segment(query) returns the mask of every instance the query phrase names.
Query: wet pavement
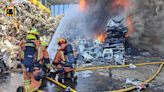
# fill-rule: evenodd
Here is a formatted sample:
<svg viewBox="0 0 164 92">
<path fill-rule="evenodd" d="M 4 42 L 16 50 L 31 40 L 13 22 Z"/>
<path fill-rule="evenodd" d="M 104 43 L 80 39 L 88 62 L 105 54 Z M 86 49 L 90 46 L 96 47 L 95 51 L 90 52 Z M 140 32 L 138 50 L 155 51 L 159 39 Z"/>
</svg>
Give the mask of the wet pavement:
<svg viewBox="0 0 164 92">
<path fill-rule="evenodd" d="M 80 72 L 76 74 L 78 77 L 77 82 L 75 83 L 70 82 L 72 81 L 67 80 L 65 84 L 67 86 L 69 86 L 74 89 L 78 91 L 79 92 L 101 92 L 115 89 L 115 88 L 119 89 L 117 88 L 121 88 L 121 86 L 120 81 L 112 79 L 111 78 L 109 73 L 109 75 L 105 73 L 106 74 L 99 74 L 98 72 L 94 71 L 82 71 L 84 72 Z M 64 90 L 59 87 L 52 84 L 53 83 L 48 83 L 48 85 L 44 90 L 48 91 L 49 92 L 64 92 Z M 120 87 L 119 85 L 120 83 Z"/>
<path fill-rule="evenodd" d="M 71 81 L 67 80 L 65 84 L 65 85 L 69 86 L 74 89 L 78 91 L 79 92 L 101 92 L 105 91 L 114 90 L 122 88 L 127 87 L 127 84 L 125 87 L 125 81 L 120 80 L 112 79 L 112 76 L 111 71 L 106 69 L 106 70 L 87 71 L 82 71 L 75 74 L 79 77 L 78 78 L 76 83 L 72 83 Z M 16 89 L 20 86 L 22 85 L 22 74 L 20 73 L 7 73 L 3 75 L 0 75 L 0 92 L 16 92 Z M 46 87 L 43 89 L 47 92 L 65 92 L 65 90 L 64 90 L 58 86 L 57 86 L 52 83 L 48 82 Z M 142 92 L 164 92 L 163 90 L 155 89 L 153 88 L 155 87 L 150 87 L 146 89 L 147 90 Z M 139 92 L 137 91 L 131 91 L 134 92 Z M 130 84 L 129 86 L 131 86 Z"/>
<path fill-rule="evenodd" d="M 22 76 L 22 74 L 18 73 L 6 73 L 2 75 L 0 75 L 0 92 L 16 92 L 16 90 L 21 84 L 22 86 L 22 79 L 23 81 Z"/>
<path fill-rule="evenodd" d="M 76 83 L 73 83 L 69 81 L 68 81 L 64 84 L 73 88 L 79 92 L 100 92 L 110 90 L 117 88 L 118 88 L 119 81 L 113 80 L 108 76 L 106 75 L 100 74 L 96 72 L 88 71 L 83 72 L 85 71 L 77 73 L 78 78 Z M 0 92 L 16 92 L 16 89 L 20 86 L 22 85 L 22 75 L 19 73 L 10 73 L 12 74 L 7 73 L 9 74 L 4 74 L 4 75 L 0 77 Z M 47 83 L 47 87 L 44 88 L 45 91 L 50 92 L 63 92 L 65 91 L 61 88 L 51 83 Z"/>
</svg>

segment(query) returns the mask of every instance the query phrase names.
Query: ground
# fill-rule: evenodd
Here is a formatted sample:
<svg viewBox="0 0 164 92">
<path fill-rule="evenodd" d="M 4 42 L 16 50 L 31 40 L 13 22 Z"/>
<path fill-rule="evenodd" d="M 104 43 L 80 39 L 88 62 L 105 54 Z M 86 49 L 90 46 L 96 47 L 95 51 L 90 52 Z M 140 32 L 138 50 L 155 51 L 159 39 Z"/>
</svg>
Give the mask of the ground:
<svg viewBox="0 0 164 92">
<path fill-rule="evenodd" d="M 101 92 L 111 90 L 118 89 L 130 86 L 132 85 L 127 84 L 126 81 L 127 78 L 132 79 L 136 79 L 142 81 L 148 78 L 154 74 L 157 69 L 158 69 L 159 65 L 147 65 L 145 66 L 136 67 L 136 69 L 130 69 L 129 67 L 125 68 L 110 69 L 112 70 L 107 69 L 103 70 L 104 69 L 93 71 L 84 71 L 76 73 L 76 74 L 78 77 L 77 83 L 70 83 L 69 80 L 66 84 L 77 90 L 79 92 Z M 0 82 L 3 84 L 0 84 L 0 91 L 3 92 L 15 92 L 16 88 L 21 85 L 22 85 L 22 77 L 21 73 L 8 73 L 3 76 L 1 76 L 1 80 Z M 164 78 L 163 80 L 164 73 L 164 69 L 163 69 L 160 74 L 156 77 L 156 79 L 151 82 L 149 86 L 144 92 L 163 92 L 164 90 Z M 137 63 L 146 62 L 150 60 L 152 61 L 150 62 L 158 61 L 162 58 L 160 57 L 136 57 L 134 58 L 128 58 L 128 59 L 131 64 L 133 62 Z M 53 85 L 52 83 L 48 83 L 48 86 L 44 89 L 47 90 L 49 92 L 61 92 L 65 91 L 63 90 L 57 86 Z M 7 89 L 9 90 L 6 90 Z"/>
</svg>

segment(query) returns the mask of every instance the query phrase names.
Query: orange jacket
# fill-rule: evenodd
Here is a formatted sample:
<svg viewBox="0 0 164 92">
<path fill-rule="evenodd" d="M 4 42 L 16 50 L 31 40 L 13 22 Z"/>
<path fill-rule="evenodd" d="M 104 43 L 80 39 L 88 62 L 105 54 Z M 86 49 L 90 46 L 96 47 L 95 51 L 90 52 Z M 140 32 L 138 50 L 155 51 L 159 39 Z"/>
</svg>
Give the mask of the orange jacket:
<svg viewBox="0 0 164 92">
<path fill-rule="evenodd" d="M 64 53 L 62 50 L 58 50 L 54 58 L 54 59 L 53 63 L 58 64 L 59 62 L 64 63 L 65 62 L 65 58 Z"/>
</svg>

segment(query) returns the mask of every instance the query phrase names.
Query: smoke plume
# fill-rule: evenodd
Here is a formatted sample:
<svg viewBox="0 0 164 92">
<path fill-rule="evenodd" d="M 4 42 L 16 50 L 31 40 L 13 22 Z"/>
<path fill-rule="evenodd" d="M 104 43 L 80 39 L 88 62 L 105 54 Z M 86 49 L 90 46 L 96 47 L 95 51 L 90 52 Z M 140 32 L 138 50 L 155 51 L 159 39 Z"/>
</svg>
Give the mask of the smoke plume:
<svg viewBox="0 0 164 92">
<path fill-rule="evenodd" d="M 151 52 L 159 52 L 164 54 L 164 48 L 163 50 L 164 44 L 164 10 L 164 1 L 162 0 L 136 0 L 136 8 L 131 14 L 131 15 L 133 22 L 133 27 L 135 31 L 130 35 L 130 41 L 133 45 L 139 49 L 143 50 L 147 50 Z"/>
<path fill-rule="evenodd" d="M 127 16 L 127 11 L 130 9 L 126 9 L 130 6 L 132 0 L 131 1 L 129 0 L 86 0 L 86 1 L 88 5 L 87 9 L 88 10 L 84 11 L 85 15 L 85 24 L 87 28 L 91 33 L 92 35 L 101 33 L 105 31 L 106 25 L 109 19 L 112 18 L 117 17 L 115 16 L 119 17 L 117 16 L 124 18 Z"/>
</svg>

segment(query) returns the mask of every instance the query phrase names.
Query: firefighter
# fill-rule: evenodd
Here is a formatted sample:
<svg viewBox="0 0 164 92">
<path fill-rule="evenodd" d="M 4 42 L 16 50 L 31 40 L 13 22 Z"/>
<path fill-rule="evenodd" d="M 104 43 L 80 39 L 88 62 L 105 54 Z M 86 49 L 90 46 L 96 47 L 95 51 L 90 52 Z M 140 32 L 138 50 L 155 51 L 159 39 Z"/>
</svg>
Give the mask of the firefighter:
<svg viewBox="0 0 164 92">
<path fill-rule="evenodd" d="M 24 53 L 23 52 L 24 56 L 22 62 L 22 66 L 23 64 L 22 68 L 24 81 L 24 86 L 27 91 L 27 92 L 31 90 L 35 89 L 40 86 L 40 82 L 36 80 L 33 74 L 34 68 L 33 70 L 33 66 L 35 61 L 35 56 L 37 51 L 36 47 L 35 40 L 37 40 L 36 36 L 32 35 L 33 34 L 28 34 L 26 37 L 27 40 L 26 41 L 24 44 L 24 48 L 23 46 L 22 49 Z"/>
<path fill-rule="evenodd" d="M 43 49 L 43 55 L 44 55 L 42 59 L 44 64 L 49 68 L 51 67 L 49 56 L 47 49 L 48 45 L 46 42 L 41 42 L 41 45 Z"/>
<path fill-rule="evenodd" d="M 27 33 L 29 34 L 36 35 L 34 36 L 38 39 L 34 41 L 36 45 L 37 49 L 36 47 L 37 51 L 36 56 L 33 68 L 33 71 L 34 69 L 33 73 L 35 80 L 40 81 L 42 81 L 43 83 L 45 76 L 46 78 L 46 74 L 47 70 L 50 66 L 49 56 L 47 50 L 46 51 L 47 44 L 43 42 L 42 43 L 39 39 L 39 32 L 35 29 L 30 29 L 32 30 Z"/>
<path fill-rule="evenodd" d="M 21 50 L 21 54 L 20 57 L 21 55 L 22 67 L 24 81 L 24 85 L 25 89 L 27 89 L 26 91 L 28 92 L 27 90 L 33 90 L 37 89 L 40 85 L 40 81 L 36 79 L 36 76 L 42 71 L 39 71 L 35 66 L 34 68 L 34 63 L 36 60 L 37 53 L 38 51 L 37 47 L 40 45 L 39 36 L 38 37 L 39 33 L 36 29 L 31 29 L 33 30 L 28 31 L 26 38 L 26 41 L 21 41 L 20 46 L 20 47 L 22 51 Z"/>
<path fill-rule="evenodd" d="M 40 46 L 38 46 L 37 51 L 37 58 L 35 63 L 34 64 L 34 68 L 36 68 L 36 70 L 40 70 L 36 72 L 35 75 L 36 80 L 38 80 L 38 82 L 41 78 L 42 79 L 46 77 L 46 72 L 48 72 L 47 69 L 48 71 L 51 66 L 48 53 L 46 49 L 47 45 L 45 42 L 41 42 Z"/>
<path fill-rule="evenodd" d="M 65 59 L 66 57 L 66 61 L 67 61 L 65 65 L 72 68 L 72 69 L 76 67 L 74 66 L 76 63 L 75 57 L 74 56 L 74 52 L 71 44 L 68 44 L 66 40 L 65 43 L 66 44 L 64 50 L 63 48 Z M 70 76 L 73 82 L 74 81 L 77 79 L 77 76 L 74 76 L 74 71 L 72 71 L 71 73 L 70 71 Z"/>
<path fill-rule="evenodd" d="M 58 43 L 59 47 L 54 59 L 53 63 L 56 67 L 58 70 L 56 73 L 61 73 L 59 74 L 63 73 L 67 73 L 65 74 L 70 73 L 71 73 L 71 80 L 73 78 L 74 81 L 74 75 L 73 77 L 74 71 L 74 70 L 72 66 L 73 65 L 69 65 L 71 64 L 66 61 L 68 61 L 65 55 L 66 55 L 66 51 L 69 51 L 67 50 L 66 50 L 68 45 L 67 42 L 67 40 L 63 38 L 62 38 L 58 40 Z"/>
<path fill-rule="evenodd" d="M 36 49 L 38 49 L 38 53 L 37 60 L 40 64 L 44 64 L 48 65 L 50 63 L 49 59 L 49 55 L 46 49 L 47 48 L 47 44 L 45 42 L 41 42 L 39 47 Z"/>
</svg>

